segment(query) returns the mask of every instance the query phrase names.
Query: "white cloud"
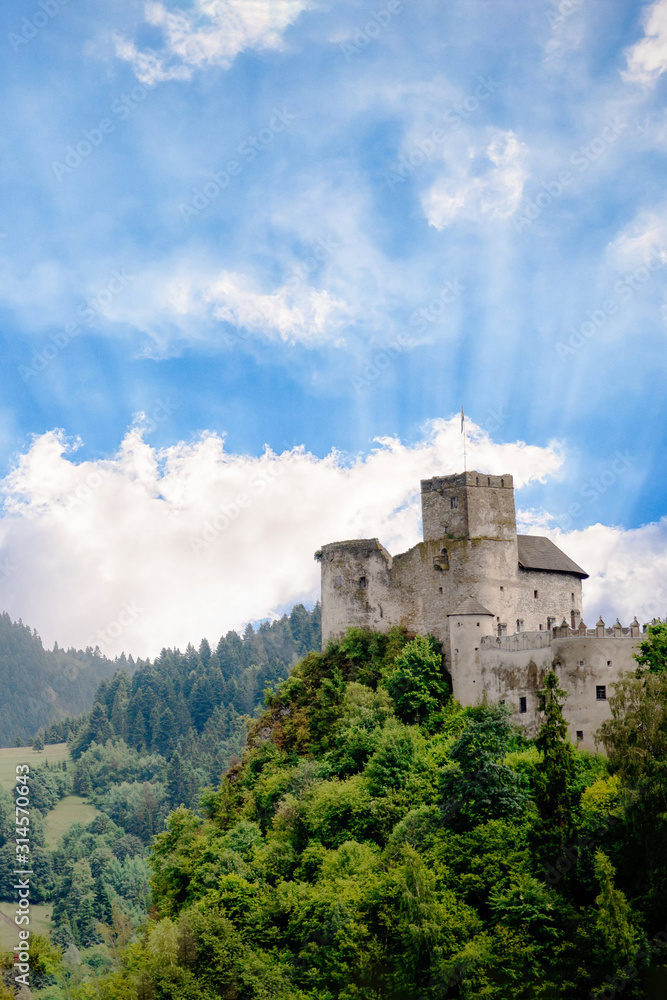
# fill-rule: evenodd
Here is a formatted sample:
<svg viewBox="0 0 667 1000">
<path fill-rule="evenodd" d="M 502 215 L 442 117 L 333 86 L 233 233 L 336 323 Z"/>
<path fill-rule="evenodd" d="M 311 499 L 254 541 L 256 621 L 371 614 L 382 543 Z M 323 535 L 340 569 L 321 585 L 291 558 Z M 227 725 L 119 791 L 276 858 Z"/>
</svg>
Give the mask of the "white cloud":
<svg viewBox="0 0 667 1000">
<path fill-rule="evenodd" d="M 664 214 L 652 211 L 641 213 L 639 217 L 621 231 L 611 244 L 610 249 L 622 266 L 636 266 L 644 262 L 651 256 L 661 259 L 663 263 L 667 263 L 667 220 Z"/>
<path fill-rule="evenodd" d="M 482 217 L 507 218 L 518 209 L 527 175 L 526 161 L 527 147 L 520 142 L 512 131 L 495 131 L 483 148 L 467 147 L 465 158 L 449 162 L 452 176 L 442 177 L 436 181 L 422 200 L 423 208 L 429 223 L 438 229 L 443 229 L 459 217 L 478 219 Z"/>
<path fill-rule="evenodd" d="M 627 70 L 621 74 L 625 80 L 645 85 L 652 85 L 667 68 L 667 0 L 658 0 L 648 8 L 645 19 L 645 36 L 627 51 Z"/>
<path fill-rule="evenodd" d="M 80 646 L 97 641 L 108 654 L 124 649 L 136 655 L 155 655 L 163 645 L 184 645 L 205 635 L 215 641 L 222 633 L 304 599 L 314 600 L 319 594 L 319 569 L 312 556 L 319 545 L 335 539 L 378 536 L 391 551 L 399 552 L 418 542 L 420 536 L 419 481 L 425 477 L 461 470 L 462 456 L 459 417 L 429 423 L 421 440 L 410 446 L 393 437 L 379 440 L 367 456 L 346 457 L 335 451 L 320 459 L 299 447 L 278 455 L 267 449 L 259 458 L 226 453 L 222 437 L 211 434 L 158 451 L 145 442 L 138 427 L 130 430 L 112 459 L 76 462 L 63 436 L 53 431 L 37 438 L 4 481 L 5 513 L 0 522 L 0 606 L 38 629 L 46 642 Z M 558 444 L 538 448 L 521 442 L 495 444 L 483 430 L 468 422 L 468 465 L 496 474 L 512 471 L 517 487 L 555 474 L 564 460 Z"/>
<path fill-rule="evenodd" d="M 219 65 L 228 69 L 238 54 L 248 49 L 268 49 L 281 47 L 283 33 L 310 4 L 310 0 L 195 0 L 192 13 L 176 10 L 171 12 L 164 4 L 150 0 L 145 4 L 145 19 L 147 23 L 162 30 L 165 38 L 164 45 L 160 51 L 138 49 L 133 41 L 122 37 L 116 38 L 116 52 L 119 57 L 131 63 L 136 76 L 142 83 L 151 86 L 166 80 L 191 78 L 195 69 L 208 65 Z"/>
<path fill-rule="evenodd" d="M 630 530 L 596 523 L 578 531 L 565 532 L 547 527 L 550 518 L 523 511 L 522 520 L 530 533 L 548 535 L 591 575 L 584 583 L 584 614 L 587 626 L 592 627 L 601 615 L 608 626 L 618 617 L 623 625 L 629 625 L 635 614 L 641 624 L 654 618 L 667 616 L 667 518 Z"/>
<path fill-rule="evenodd" d="M 248 276 L 227 270 L 210 270 L 177 263 L 158 266 L 138 274 L 133 286 L 105 309 L 105 316 L 111 323 L 127 323 L 148 338 L 146 353 L 159 356 L 177 346 L 220 340 L 219 323 L 226 323 L 237 329 L 239 338 L 254 336 L 269 340 L 311 345 L 340 339 L 340 328 L 350 311 L 346 303 L 325 289 L 314 289 L 297 267 L 283 284 L 269 292 L 259 291 Z"/>
</svg>

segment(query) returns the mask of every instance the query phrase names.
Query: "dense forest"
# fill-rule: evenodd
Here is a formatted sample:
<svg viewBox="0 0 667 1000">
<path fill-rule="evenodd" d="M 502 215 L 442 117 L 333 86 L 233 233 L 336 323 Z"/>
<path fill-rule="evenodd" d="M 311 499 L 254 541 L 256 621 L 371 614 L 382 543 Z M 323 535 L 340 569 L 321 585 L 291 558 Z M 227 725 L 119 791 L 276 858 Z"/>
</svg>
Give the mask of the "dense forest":
<svg viewBox="0 0 667 1000">
<path fill-rule="evenodd" d="M 197 810 L 204 787 L 218 785 L 223 772 L 243 749 L 249 724 L 263 710 L 265 700 L 304 653 L 320 647 L 320 606 L 309 611 L 299 604 L 287 616 L 254 629 L 250 624 L 242 636 L 229 631 L 213 649 L 204 639 L 198 649 L 164 650 L 154 662 L 138 660 L 130 676 L 122 659 L 114 676 L 99 685 L 92 709 L 78 718 L 63 718 L 32 738 L 33 747 L 68 740 L 73 764 L 33 766 L 31 788 L 32 859 L 31 902 L 50 902 L 55 926 L 45 960 L 36 962 L 33 986 L 43 986 L 55 978 L 48 973 L 59 952 L 77 955 L 80 948 L 94 970 L 108 963 L 115 932 L 130 936 L 146 917 L 150 901 L 148 856 L 153 839 L 164 827 L 169 811 L 183 805 Z M 72 792 L 86 797 L 102 814 L 86 826 L 75 823 L 53 850 L 45 842 L 45 816 L 60 800 Z M 14 896 L 12 871 L 15 867 L 13 805 L 9 794 L 0 788 L 0 884 L 8 901 Z"/>
<path fill-rule="evenodd" d="M 13 622 L 7 613 L 1 613 L 0 618 L 0 746 L 13 746 L 19 740 L 25 741 L 34 735 L 40 727 L 47 727 L 54 721 L 69 715 L 76 715 L 89 709 L 101 680 L 109 677 L 119 668 L 131 673 L 134 668 L 134 660 L 123 657 L 112 660 L 102 655 L 98 649 L 88 648 L 84 651 L 72 649 L 62 650 L 55 644 L 53 651 L 45 650 L 37 633 L 21 622 Z"/>
<path fill-rule="evenodd" d="M 440 648 L 432 638 L 351 631 L 323 653 L 308 653 L 277 689 L 267 691 L 265 711 L 251 726 L 242 760 L 234 760 L 221 783 L 201 796 L 201 814 L 179 805 L 152 842 L 149 860 L 151 917 L 134 931 L 108 885 L 108 919 L 96 932 L 113 946 L 92 981 L 77 980 L 74 967 L 44 944 L 42 1000 L 218 1000 L 395 1000 L 555 998 L 665 997 L 667 949 L 667 623 L 650 627 L 636 671 L 621 678 L 610 701 L 612 717 L 599 734 L 606 756 L 581 751 L 570 741 L 562 715 L 563 694 L 555 673 L 547 674 L 539 697 L 543 723 L 535 741 L 525 739 L 504 706 L 483 704 L 463 709 L 452 700 L 443 676 Z M 109 804 L 108 853 L 116 858 L 147 842 L 149 830 L 118 834 Z M 85 881 L 91 907 L 104 894 L 97 880 L 98 859 L 87 851 Z M 96 743 L 78 749 L 78 765 L 88 757 L 91 783 L 104 753 Z M 144 735 L 131 752 L 135 763 L 156 749 Z"/>
</svg>

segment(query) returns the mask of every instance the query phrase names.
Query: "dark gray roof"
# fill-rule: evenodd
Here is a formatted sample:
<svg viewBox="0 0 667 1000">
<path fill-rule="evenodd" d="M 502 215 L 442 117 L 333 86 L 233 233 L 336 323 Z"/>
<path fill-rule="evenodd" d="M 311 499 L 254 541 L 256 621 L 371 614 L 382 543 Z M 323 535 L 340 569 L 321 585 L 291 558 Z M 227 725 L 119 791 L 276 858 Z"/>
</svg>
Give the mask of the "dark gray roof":
<svg viewBox="0 0 667 1000">
<path fill-rule="evenodd" d="M 448 616 L 453 615 L 488 615 L 493 616 L 493 613 L 488 610 L 478 601 L 475 598 L 469 597 L 462 602 L 453 612 L 448 613 Z"/>
<path fill-rule="evenodd" d="M 586 579 L 589 575 L 548 538 L 543 536 L 525 535 L 517 535 L 519 566 L 524 569 L 534 569 L 573 574 Z"/>
</svg>

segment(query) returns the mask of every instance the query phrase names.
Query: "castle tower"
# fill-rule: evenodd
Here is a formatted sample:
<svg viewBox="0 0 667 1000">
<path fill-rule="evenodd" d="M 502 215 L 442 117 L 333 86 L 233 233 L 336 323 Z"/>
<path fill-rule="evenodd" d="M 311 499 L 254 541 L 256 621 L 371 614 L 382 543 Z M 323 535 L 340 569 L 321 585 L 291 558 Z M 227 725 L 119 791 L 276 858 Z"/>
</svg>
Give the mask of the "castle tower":
<svg viewBox="0 0 667 1000">
<path fill-rule="evenodd" d="M 385 631 L 398 624 L 415 633 L 435 635 L 449 650 L 451 627 L 468 632 L 467 622 L 452 624 L 450 616 L 470 597 L 484 607 L 484 634 L 501 636 L 527 631 L 548 631 L 565 618 L 575 629 L 581 618 L 581 582 L 587 574 L 548 538 L 534 535 L 517 535 L 512 475 L 494 476 L 473 471 L 458 474 L 432 478 L 421 482 L 423 540 L 407 551 L 392 556 L 376 538 L 329 543 L 316 554 L 322 568 L 322 622 L 323 644 L 352 626 Z"/>
<path fill-rule="evenodd" d="M 452 680 L 453 695 L 462 705 L 473 705 L 483 696 L 483 688 L 479 652 L 482 636 L 494 636 L 494 614 L 473 598 L 467 598 L 452 612 L 448 615 L 450 627 L 450 654 L 447 659 Z"/>
<path fill-rule="evenodd" d="M 511 541 L 516 539 L 516 523 L 512 475 L 496 476 L 485 475 L 474 471 L 460 474 L 434 478 L 421 481 L 421 492 L 424 541 L 434 540 L 450 534 L 457 538 L 481 538 Z"/>
</svg>

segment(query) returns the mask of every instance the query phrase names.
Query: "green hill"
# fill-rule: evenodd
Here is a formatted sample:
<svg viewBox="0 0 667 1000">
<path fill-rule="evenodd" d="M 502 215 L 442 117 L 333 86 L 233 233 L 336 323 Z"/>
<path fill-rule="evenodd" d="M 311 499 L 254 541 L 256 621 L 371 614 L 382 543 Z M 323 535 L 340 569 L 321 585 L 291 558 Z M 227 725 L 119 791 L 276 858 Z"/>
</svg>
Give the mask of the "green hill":
<svg viewBox="0 0 667 1000">
<path fill-rule="evenodd" d="M 351 630 L 345 640 L 306 657 L 268 700 L 267 710 L 251 729 L 243 760 L 234 763 L 217 791 L 206 794 L 204 819 L 182 807 L 171 814 L 150 855 L 153 918 L 110 975 L 97 982 L 99 1000 L 144 997 L 243 1000 L 435 1000 L 441 998 L 512 1000 L 603 998 L 622 989 L 624 997 L 651 997 L 651 977 L 659 976 L 667 916 L 667 866 L 662 848 L 667 825 L 667 674 L 626 678 L 611 701 L 613 717 L 603 733 L 609 759 L 576 750 L 567 737 L 556 675 L 548 675 L 542 698 L 544 724 L 533 743 L 520 735 L 504 706 L 461 708 L 450 700 L 436 643 L 395 632 L 382 636 Z"/>
</svg>

